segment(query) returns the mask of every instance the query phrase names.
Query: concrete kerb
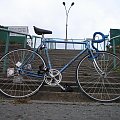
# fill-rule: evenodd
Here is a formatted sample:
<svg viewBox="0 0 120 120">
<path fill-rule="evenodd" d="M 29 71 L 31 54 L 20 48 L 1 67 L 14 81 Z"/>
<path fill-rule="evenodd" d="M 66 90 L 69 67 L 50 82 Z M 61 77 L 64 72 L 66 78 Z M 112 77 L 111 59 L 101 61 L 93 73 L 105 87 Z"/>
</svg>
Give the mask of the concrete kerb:
<svg viewBox="0 0 120 120">
<path fill-rule="evenodd" d="M 19 104 L 33 104 L 31 103 L 38 104 L 55 104 L 68 105 L 76 105 L 89 106 L 120 106 L 120 103 L 110 103 L 108 102 L 109 103 L 104 102 L 106 103 L 102 102 L 64 102 L 60 101 L 62 102 L 58 101 L 60 102 L 54 101 L 45 101 L 35 100 L 31 100 L 25 103 L 24 102 L 22 103 L 23 102 L 18 103 L 13 100 L 2 100 L 1 99 L 0 104 L 2 103 L 5 104 L 6 103 Z"/>
</svg>

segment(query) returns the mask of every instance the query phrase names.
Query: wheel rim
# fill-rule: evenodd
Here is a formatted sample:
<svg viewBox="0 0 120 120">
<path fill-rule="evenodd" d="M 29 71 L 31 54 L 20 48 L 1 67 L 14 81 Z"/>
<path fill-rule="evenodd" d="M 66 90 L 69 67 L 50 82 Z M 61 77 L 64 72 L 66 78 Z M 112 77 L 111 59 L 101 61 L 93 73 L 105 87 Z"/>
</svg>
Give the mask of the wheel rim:
<svg viewBox="0 0 120 120">
<path fill-rule="evenodd" d="M 97 62 L 101 69 L 104 71 L 104 75 L 102 77 L 94 68 L 94 67 L 92 59 L 89 58 L 89 55 L 88 55 L 82 59 L 82 60 L 79 64 L 77 70 L 77 80 L 80 87 L 85 94 L 94 99 L 100 101 L 112 101 L 118 99 L 120 96 L 120 77 L 120 59 L 114 55 L 110 53 L 104 52 L 98 52 L 99 56 L 96 59 Z M 116 60 L 116 63 L 114 63 L 114 60 Z M 116 64 L 115 66 L 113 65 Z M 82 70 L 83 68 L 83 72 Z M 114 67 L 116 68 L 113 68 Z"/>
<path fill-rule="evenodd" d="M 34 51 L 23 49 L 18 49 L 20 50 L 15 50 L 10 52 L 4 56 L 0 59 L 0 75 L 1 73 L 0 82 L 0 88 L 1 92 L 2 92 L 6 95 L 11 97 L 15 97 L 19 98 L 23 97 L 27 97 L 33 94 L 38 91 L 41 86 L 42 86 L 44 79 L 44 77 L 42 77 L 37 79 L 32 76 L 26 75 L 27 72 L 27 75 L 29 70 L 29 74 L 34 73 L 36 76 L 39 69 L 39 64 L 43 64 L 45 66 L 44 60 L 43 60 L 41 56 L 35 53 L 34 52 Z M 32 61 L 32 60 L 34 56 L 34 61 Z M 22 66 L 22 69 L 19 68 Z M 27 71 L 26 73 L 24 72 Z M 32 53 L 32 57 L 31 55 Z"/>
</svg>

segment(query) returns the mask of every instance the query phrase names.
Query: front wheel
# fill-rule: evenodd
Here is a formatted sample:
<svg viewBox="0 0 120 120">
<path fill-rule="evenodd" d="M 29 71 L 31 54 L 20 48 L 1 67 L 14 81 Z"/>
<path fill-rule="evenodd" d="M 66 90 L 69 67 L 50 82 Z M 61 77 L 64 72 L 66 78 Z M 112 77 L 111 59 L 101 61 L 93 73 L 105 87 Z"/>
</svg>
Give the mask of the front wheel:
<svg viewBox="0 0 120 120">
<path fill-rule="evenodd" d="M 88 96 L 91 98 L 95 99 L 93 100 L 104 101 L 112 101 L 118 99 L 120 96 L 120 58 L 119 58 L 115 55 L 111 53 L 105 52 L 96 52 L 98 53 L 94 53 L 95 61 L 93 59 L 90 55 L 86 55 L 79 63 L 77 67 L 77 80 L 78 84 L 83 92 Z M 96 60 L 96 65 L 95 63 Z"/>
<path fill-rule="evenodd" d="M 33 51 L 26 49 L 17 49 L 19 50 L 14 50 L 10 52 L 3 56 L 0 60 L 0 91 L 6 95 L 11 97 L 20 98 L 27 97 L 34 94 L 36 92 L 37 92 L 42 85 L 44 80 L 44 75 L 42 74 L 38 74 L 39 68 L 41 64 L 44 68 L 45 67 L 45 63 L 43 59 L 40 55 Z"/>
</svg>

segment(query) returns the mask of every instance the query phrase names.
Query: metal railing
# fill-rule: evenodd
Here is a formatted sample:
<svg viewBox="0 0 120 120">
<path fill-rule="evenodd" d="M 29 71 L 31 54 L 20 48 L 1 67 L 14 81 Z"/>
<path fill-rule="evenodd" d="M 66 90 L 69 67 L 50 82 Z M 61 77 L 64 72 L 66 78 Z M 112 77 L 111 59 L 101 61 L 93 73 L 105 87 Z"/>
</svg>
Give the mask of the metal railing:
<svg viewBox="0 0 120 120">
<path fill-rule="evenodd" d="M 85 39 L 68 39 L 67 43 L 65 40 L 66 39 L 56 38 L 45 38 L 47 47 L 49 48 L 47 49 L 66 49 L 66 45 L 67 47 L 67 49 L 77 50 L 78 49 L 82 50 L 85 49 L 85 42 L 84 44 Z M 32 41 L 29 45 L 33 48 L 37 48 L 41 43 L 42 42 L 42 38 L 37 36 L 32 36 Z"/>
<path fill-rule="evenodd" d="M 57 38 L 48 38 L 46 39 L 47 47 L 50 49 L 66 49 L 77 50 L 81 50 L 85 49 L 85 42 L 84 41 L 86 40 L 82 39 L 68 39 L 66 42 L 65 39 Z"/>
<path fill-rule="evenodd" d="M 75 50 L 81 50 L 85 49 L 85 45 L 84 41 L 88 39 L 92 39 L 91 38 L 83 39 L 68 39 L 67 43 L 65 40 L 66 39 L 56 38 L 45 38 L 47 42 L 47 45 L 48 49 L 67 49 L 65 48 Z M 40 45 L 42 41 L 42 37 L 36 36 L 31 36 L 30 34 L 26 34 L 22 33 L 9 30 L 4 28 L 0 28 L 0 32 L 1 31 L 7 32 L 7 37 L 5 41 L 6 41 L 5 46 L 5 53 L 7 53 L 8 52 L 10 33 L 21 34 L 19 35 L 24 35 L 26 39 L 24 41 L 23 48 L 26 48 L 27 44 L 28 45 L 32 48 L 36 48 Z M 106 49 L 107 41 L 108 41 L 107 39 L 104 43 L 98 44 L 96 42 L 95 47 L 98 48 L 100 50 L 108 50 Z"/>
<path fill-rule="evenodd" d="M 66 49 L 77 50 L 84 50 L 85 48 L 85 40 L 88 40 L 86 39 L 68 39 L 68 41 L 65 41 L 65 39 L 55 38 L 45 38 L 47 45 L 48 49 L 64 49 L 68 48 Z M 32 48 L 34 49 L 38 47 L 41 43 L 42 41 L 42 37 L 36 36 L 30 36 L 32 35 L 17 32 L 8 30 L 6 29 L 0 28 L 0 32 L 1 31 L 7 32 L 7 36 L 5 42 L 5 49 L 4 54 L 6 54 L 7 53 L 9 49 L 8 50 L 10 43 L 10 33 L 20 34 L 21 35 L 25 36 L 25 39 L 23 43 L 24 43 L 23 46 L 23 48 L 26 48 L 27 44 L 28 45 Z M 112 49 L 114 54 L 116 54 L 115 39 L 115 38 L 120 37 L 120 35 L 118 36 L 117 36 L 109 40 L 110 39 L 106 39 L 106 41 L 102 43 L 98 43 L 98 45 L 96 42 L 94 46 L 98 49 L 101 50 L 108 50 L 108 45 L 110 45 L 108 41 L 113 40 L 113 44 Z M 6 64 L 5 62 L 7 61 L 5 61 L 4 64 Z M 88 39 L 90 39 L 89 37 Z"/>
<path fill-rule="evenodd" d="M 65 39 L 57 38 L 45 38 L 46 40 L 47 45 L 48 49 L 66 49 L 77 50 L 81 50 L 85 49 L 85 41 L 91 38 L 83 39 L 68 39 L 68 41 L 65 41 Z M 34 48 L 36 48 L 41 44 L 42 40 L 41 42 L 41 37 L 35 36 L 33 36 L 32 43 L 31 47 Z M 107 38 L 106 41 L 102 43 L 95 43 L 95 47 L 99 49 L 100 50 L 106 50 L 107 40 L 108 42 Z"/>
<path fill-rule="evenodd" d="M 10 33 L 13 33 L 25 36 L 24 45 L 23 43 L 23 48 L 26 48 L 28 38 L 29 39 L 31 39 L 31 35 L 22 33 L 9 30 L 4 28 L 0 28 L 0 31 L 3 31 L 7 33 L 6 36 L 7 34 L 5 42 L 5 55 L 8 51 L 8 50 L 10 43 Z M 17 41 L 17 40 L 16 39 L 16 41 Z"/>
</svg>

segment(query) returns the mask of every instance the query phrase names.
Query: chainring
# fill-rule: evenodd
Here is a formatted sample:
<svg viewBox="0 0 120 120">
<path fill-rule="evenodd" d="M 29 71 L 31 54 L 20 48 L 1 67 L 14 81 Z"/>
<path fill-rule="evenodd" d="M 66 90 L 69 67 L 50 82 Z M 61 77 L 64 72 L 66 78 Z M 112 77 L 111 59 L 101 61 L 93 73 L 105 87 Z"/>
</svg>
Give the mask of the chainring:
<svg viewBox="0 0 120 120">
<path fill-rule="evenodd" d="M 50 69 L 48 74 L 45 75 L 45 83 L 51 86 L 55 86 L 59 84 L 60 83 L 62 79 L 62 74 L 58 71 L 60 70 L 54 69 Z"/>
</svg>

